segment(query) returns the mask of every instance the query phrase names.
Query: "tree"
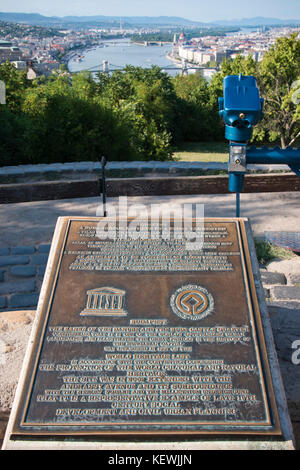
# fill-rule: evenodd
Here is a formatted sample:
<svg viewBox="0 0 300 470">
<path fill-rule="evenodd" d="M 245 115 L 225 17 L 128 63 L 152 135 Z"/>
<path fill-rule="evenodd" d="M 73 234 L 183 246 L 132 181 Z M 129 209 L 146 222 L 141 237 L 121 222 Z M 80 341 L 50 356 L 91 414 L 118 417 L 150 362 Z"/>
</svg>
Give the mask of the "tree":
<svg viewBox="0 0 300 470">
<path fill-rule="evenodd" d="M 26 90 L 32 86 L 31 80 L 27 80 L 26 72 L 17 70 L 15 66 L 8 61 L 0 65 L 0 79 L 5 83 L 6 87 L 6 105 L 11 112 L 19 113 L 23 99 L 24 94 Z"/>
<path fill-rule="evenodd" d="M 127 66 L 123 72 L 116 71 L 110 76 L 99 74 L 98 89 L 98 100 L 110 108 L 117 114 L 118 118 L 128 123 L 131 127 L 132 132 L 131 137 L 132 146 L 138 159 L 143 160 L 156 159 L 163 160 L 171 158 L 172 152 L 172 142 L 176 126 L 176 114 L 177 98 L 170 77 L 158 67 L 152 67 L 149 71 L 140 67 Z"/>
<path fill-rule="evenodd" d="M 90 72 L 81 72 L 73 75 L 71 80 L 72 86 L 73 91 L 75 95 L 83 99 L 89 99 L 94 98 L 97 94 L 97 85 L 93 79 Z"/>
<path fill-rule="evenodd" d="M 33 163 L 47 163 L 57 161 L 63 162 L 87 160 L 97 160 L 104 154 L 109 160 L 124 159 L 131 159 L 130 131 L 129 126 L 116 116 L 111 110 L 85 95 L 87 90 L 83 86 L 84 81 L 81 81 L 81 94 L 75 85 L 74 88 L 68 77 L 57 77 L 47 81 L 45 84 L 27 91 L 22 108 L 23 112 L 27 118 L 28 124 L 24 132 L 23 152 L 27 161 Z"/>
<path fill-rule="evenodd" d="M 26 120 L 22 114 L 16 114 L 11 111 L 4 105 L 0 105 L 0 145 L 1 165 L 16 165 L 24 162 L 23 151 L 23 135 L 26 124 Z"/>
<path fill-rule="evenodd" d="M 220 140 L 221 136 L 221 127 L 217 104 L 211 99 L 209 86 L 207 81 L 198 73 L 185 76 L 176 76 L 173 81 L 176 94 L 179 100 L 179 107 L 181 126 L 182 140 L 189 141 L 199 141 Z"/>
<path fill-rule="evenodd" d="M 296 91 L 299 86 L 300 72 L 300 41 L 295 33 L 288 37 L 278 38 L 274 44 L 265 55 L 259 67 L 258 76 L 258 81 L 261 93 L 265 100 L 264 111 L 265 117 L 260 127 L 262 139 L 267 135 L 272 142 L 280 138 L 282 148 L 292 145 L 300 136 L 300 109 L 299 102 Z"/>
</svg>

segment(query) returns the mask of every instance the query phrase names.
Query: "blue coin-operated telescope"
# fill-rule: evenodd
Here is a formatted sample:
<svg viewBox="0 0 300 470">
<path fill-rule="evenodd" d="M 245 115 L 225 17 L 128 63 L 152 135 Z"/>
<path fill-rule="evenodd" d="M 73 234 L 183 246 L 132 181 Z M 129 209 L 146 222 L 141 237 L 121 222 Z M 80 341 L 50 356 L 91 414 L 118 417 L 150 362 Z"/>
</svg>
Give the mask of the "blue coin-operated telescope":
<svg viewBox="0 0 300 470">
<path fill-rule="evenodd" d="M 300 178 L 300 149 L 294 149 L 290 148 L 283 150 L 277 147 L 273 149 L 251 147 L 247 150 L 247 145 L 252 136 L 253 128 L 263 117 L 263 104 L 264 100 L 260 97 L 255 77 L 249 76 L 245 76 L 241 75 L 226 76 L 223 83 L 224 97 L 219 99 L 219 113 L 225 123 L 225 138 L 230 141 L 229 154 L 229 191 L 236 193 L 236 216 L 239 217 L 240 211 L 240 193 L 243 189 L 244 177 L 247 170 L 247 164 L 287 164 Z"/>
</svg>

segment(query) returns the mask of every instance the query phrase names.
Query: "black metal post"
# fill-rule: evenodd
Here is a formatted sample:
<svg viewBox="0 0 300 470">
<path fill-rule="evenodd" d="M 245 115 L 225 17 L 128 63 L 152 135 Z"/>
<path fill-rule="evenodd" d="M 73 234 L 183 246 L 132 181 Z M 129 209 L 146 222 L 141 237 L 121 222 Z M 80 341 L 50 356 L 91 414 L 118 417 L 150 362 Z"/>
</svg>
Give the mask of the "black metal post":
<svg viewBox="0 0 300 470">
<path fill-rule="evenodd" d="M 101 159 L 102 173 L 102 192 L 103 210 L 103 217 L 105 217 L 107 216 L 106 205 L 106 190 L 105 171 L 105 167 L 107 162 L 104 156 L 103 155 Z"/>
</svg>

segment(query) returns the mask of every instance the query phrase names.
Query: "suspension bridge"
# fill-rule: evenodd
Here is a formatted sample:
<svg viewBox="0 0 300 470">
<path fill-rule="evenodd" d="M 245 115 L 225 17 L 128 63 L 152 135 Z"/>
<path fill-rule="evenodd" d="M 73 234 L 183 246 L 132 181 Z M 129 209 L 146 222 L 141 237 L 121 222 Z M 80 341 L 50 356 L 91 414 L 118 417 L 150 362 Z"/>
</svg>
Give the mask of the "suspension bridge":
<svg viewBox="0 0 300 470">
<path fill-rule="evenodd" d="M 109 63 L 106 59 L 101 64 L 71 72 L 72 74 L 79 73 L 84 71 L 88 71 L 92 73 L 104 73 L 109 74 L 117 71 L 121 71 L 125 70 L 126 66 L 122 66 Z M 177 66 L 172 65 L 164 66 L 159 66 L 162 70 L 167 72 L 173 70 L 177 71 L 181 70 L 182 75 L 188 74 L 188 71 L 197 70 L 203 70 L 207 67 L 187 64 L 187 62 L 183 59 L 182 63 Z M 141 67 L 147 70 L 151 70 L 152 67 Z"/>
</svg>

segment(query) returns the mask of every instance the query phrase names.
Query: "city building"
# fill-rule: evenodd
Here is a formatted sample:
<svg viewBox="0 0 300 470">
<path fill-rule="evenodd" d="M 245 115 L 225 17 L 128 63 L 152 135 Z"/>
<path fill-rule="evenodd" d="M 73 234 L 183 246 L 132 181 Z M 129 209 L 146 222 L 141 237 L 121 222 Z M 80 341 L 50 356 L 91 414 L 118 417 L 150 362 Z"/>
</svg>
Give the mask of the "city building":
<svg viewBox="0 0 300 470">
<path fill-rule="evenodd" d="M 8 61 L 21 61 L 23 60 L 23 56 L 22 52 L 19 47 L 13 46 L 12 42 L 8 41 L 0 40 L 0 64 L 5 62 Z"/>
</svg>

